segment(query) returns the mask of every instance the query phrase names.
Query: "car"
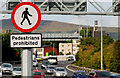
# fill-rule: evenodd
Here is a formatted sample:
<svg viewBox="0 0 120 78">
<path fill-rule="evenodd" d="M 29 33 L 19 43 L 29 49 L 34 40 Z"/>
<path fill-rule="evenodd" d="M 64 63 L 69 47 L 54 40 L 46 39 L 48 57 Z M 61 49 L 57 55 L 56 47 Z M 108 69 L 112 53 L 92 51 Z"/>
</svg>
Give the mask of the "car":
<svg viewBox="0 0 120 78">
<path fill-rule="evenodd" d="M 0 66 L 3 66 L 1 67 L 2 69 L 2 73 L 5 73 L 12 74 L 13 68 L 12 64 L 8 63 L 4 63 Z"/>
<path fill-rule="evenodd" d="M 55 68 L 57 68 L 53 65 L 48 65 L 46 69 L 46 73 L 50 74 L 54 74 L 55 72 Z"/>
<path fill-rule="evenodd" d="M 33 78 L 43 78 L 43 73 L 39 70 L 33 70 Z"/>
<path fill-rule="evenodd" d="M 74 73 L 72 77 L 73 78 L 88 78 L 88 74 L 84 71 L 78 71 L 74 72 Z"/>
<path fill-rule="evenodd" d="M 67 72 L 65 68 L 63 67 L 56 67 L 55 74 L 54 72 L 54 77 L 61 77 L 64 78 L 62 77 L 67 78 Z"/>
<path fill-rule="evenodd" d="M 113 75 L 109 78 L 120 78 L 120 74 L 116 74 L 118 75 Z"/>
<path fill-rule="evenodd" d="M 88 78 L 110 78 L 111 75 L 109 71 L 103 70 L 94 70 L 96 71 L 91 71 L 88 76 Z"/>
<path fill-rule="evenodd" d="M 55 56 L 50 56 L 49 55 L 48 60 L 50 63 L 51 64 L 56 64 L 57 66 L 57 57 Z"/>
<path fill-rule="evenodd" d="M 33 66 L 38 66 L 38 61 L 37 60 L 33 60 Z"/>
<path fill-rule="evenodd" d="M 42 58 L 43 57 L 37 57 L 36 60 L 38 60 Z"/>
<path fill-rule="evenodd" d="M 50 65 L 49 61 L 47 60 L 43 60 L 42 62 L 41 69 L 45 68 L 45 70 L 47 66 Z"/>
<path fill-rule="evenodd" d="M 67 61 L 71 61 L 74 60 L 74 56 L 72 55 L 68 55 L 67 57 Z"/>
<path fill-rule="evenodd" d="M 2 70 L 0 65 L 0 78 L 2 78 Z"/>
<path fill-rule="evenodd" d="M 22 73 L 22 68 L 20 67 L 13 67 L 12 78 L 21 77 Z"/>
</svg>

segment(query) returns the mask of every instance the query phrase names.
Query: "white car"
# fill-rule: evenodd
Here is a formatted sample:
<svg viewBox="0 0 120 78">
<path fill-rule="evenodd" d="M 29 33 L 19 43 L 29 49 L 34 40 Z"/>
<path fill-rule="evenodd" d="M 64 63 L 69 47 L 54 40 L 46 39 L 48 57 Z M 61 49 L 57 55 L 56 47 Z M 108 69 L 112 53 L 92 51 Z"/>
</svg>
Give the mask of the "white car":
<svg viewBox="0 0 120 78">
<path fill-rule="evenodd" d="M 36 60 L 42 59 L 41 58 L 41 57 L 37 57 Z"/>
<path fill-rule="evenodd" d="M 55 68 L 57 68 L 53 65 L 48 65 L 46 69 L 46 73 L 50 73 L 51 74 L 55 73 Z"/>
<path fill-rule="evenodd" d="M 50 56 L 49 55 L 48 60 L 50 63 L 51 64 L 56 64 L 57 66 L 57 57 L 55 56 Z"/>
<path fill-rule="evenodd" d="M 12 76 L 13 78 L 20 77 L 21 77 L 22 72 L 21 67 L 14 67 L 13 69 Z"/>
<path fill-rule="evenodd" d="M 33 60 L 33 66 L 38 66 L 38 64 L 37 60 Z"/>
<path fill-rule="evenodd" d="M 1 67 L 2 69 L 2 73 L 7 73 L 12 74 L 13 68 L 12 64 L 8 63 L 4 63 L 0 66 L 3 66 Z"/>
<path fill-rule="evenodd" d="M 63 77 L 67 78 L 67 72 L 65 68 L 63 67 L 56 67 L 55 73 L 54 76 L 57 77 Z"/>
<path fill-rule="evenodd" d="M 2 70 L 0 65 L 0 78 L 2 78 Z"/>
<path fill-rule="evenodd" d="M 67 57 L 67 61 L 71 61 L 74 60 L 74 56 L 72 55 L 68 55 Z"/>
</svg>

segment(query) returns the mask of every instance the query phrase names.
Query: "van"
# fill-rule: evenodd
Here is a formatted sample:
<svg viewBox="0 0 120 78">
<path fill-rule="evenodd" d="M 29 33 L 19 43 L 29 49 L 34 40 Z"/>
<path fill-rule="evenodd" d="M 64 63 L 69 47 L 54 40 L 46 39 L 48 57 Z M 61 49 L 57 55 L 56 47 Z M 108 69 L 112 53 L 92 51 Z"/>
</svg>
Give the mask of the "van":
<svg viewBox="0 0 120 78">
<path fill-rule="evenodd" d="M 48 60 L 50 63 L 51 64 L 56 64 L 56 66 L 58 62 L 56 61 L 58 61 L 56 56 L 50 56 L 49 55 Z"/>
</svg>

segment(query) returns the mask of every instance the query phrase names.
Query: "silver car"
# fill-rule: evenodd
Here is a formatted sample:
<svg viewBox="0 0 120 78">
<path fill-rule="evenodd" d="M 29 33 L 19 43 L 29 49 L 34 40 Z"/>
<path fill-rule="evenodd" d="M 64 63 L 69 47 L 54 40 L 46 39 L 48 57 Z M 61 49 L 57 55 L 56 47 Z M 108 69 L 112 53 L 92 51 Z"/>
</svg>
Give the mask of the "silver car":
<svg viewBox="0 0 120 78">
<path fill-rule="evenodd" d="M 2 78 L 2 70 L 0 65 L 0 78 Z"/>
<path fill-rule="evenodd" d="M 0 66 L 3 66 L 1 67 L 2 69 L 2 73 L 7 73 L 12 74 L 13 68 L 12 64 L 8 63 L 4 63 Z"/>
<path fill-rule="evenodd" d="M 14 67 L 13 69 L 12 76 L 13 78 L 20 77 L 21 77 L 21 73 L 22 73 L 21 67 Z"/>
<path fill-rule="evenodd" d="M 33 60 L 33 66 L 38 66 L 38 61 L 37 60 Z"/>
<path fill-rule="evenodd" d="M 55 73 L 55 66 L 51 65 L 48 65 L 46 69 L 46 73 L 51 74 Z"/>
<path fill-rule="evenodd" d="M 54 76 L 57 77 L 63 77 L 67 78 L 67 72 L 65 68 L 63 67 L 56 67 L 55 73 Z"/>
</svg>

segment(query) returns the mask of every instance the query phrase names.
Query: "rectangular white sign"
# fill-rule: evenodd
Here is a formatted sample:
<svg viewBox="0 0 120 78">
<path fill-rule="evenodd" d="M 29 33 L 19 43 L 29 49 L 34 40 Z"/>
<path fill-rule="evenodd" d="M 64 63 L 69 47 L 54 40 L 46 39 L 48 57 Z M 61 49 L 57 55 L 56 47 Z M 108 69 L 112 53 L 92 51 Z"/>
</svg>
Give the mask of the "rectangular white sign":
<svg viewBox="0 0 120 78">
<path fill-rule="evenodd" d="M 42 37 L 42 35 L 40 34 L 34 33 L 36 34 L 14 34 L 10 35 L 10 46 L 13 48 L 37 48 L 41 47 Z"/>
</svg>

